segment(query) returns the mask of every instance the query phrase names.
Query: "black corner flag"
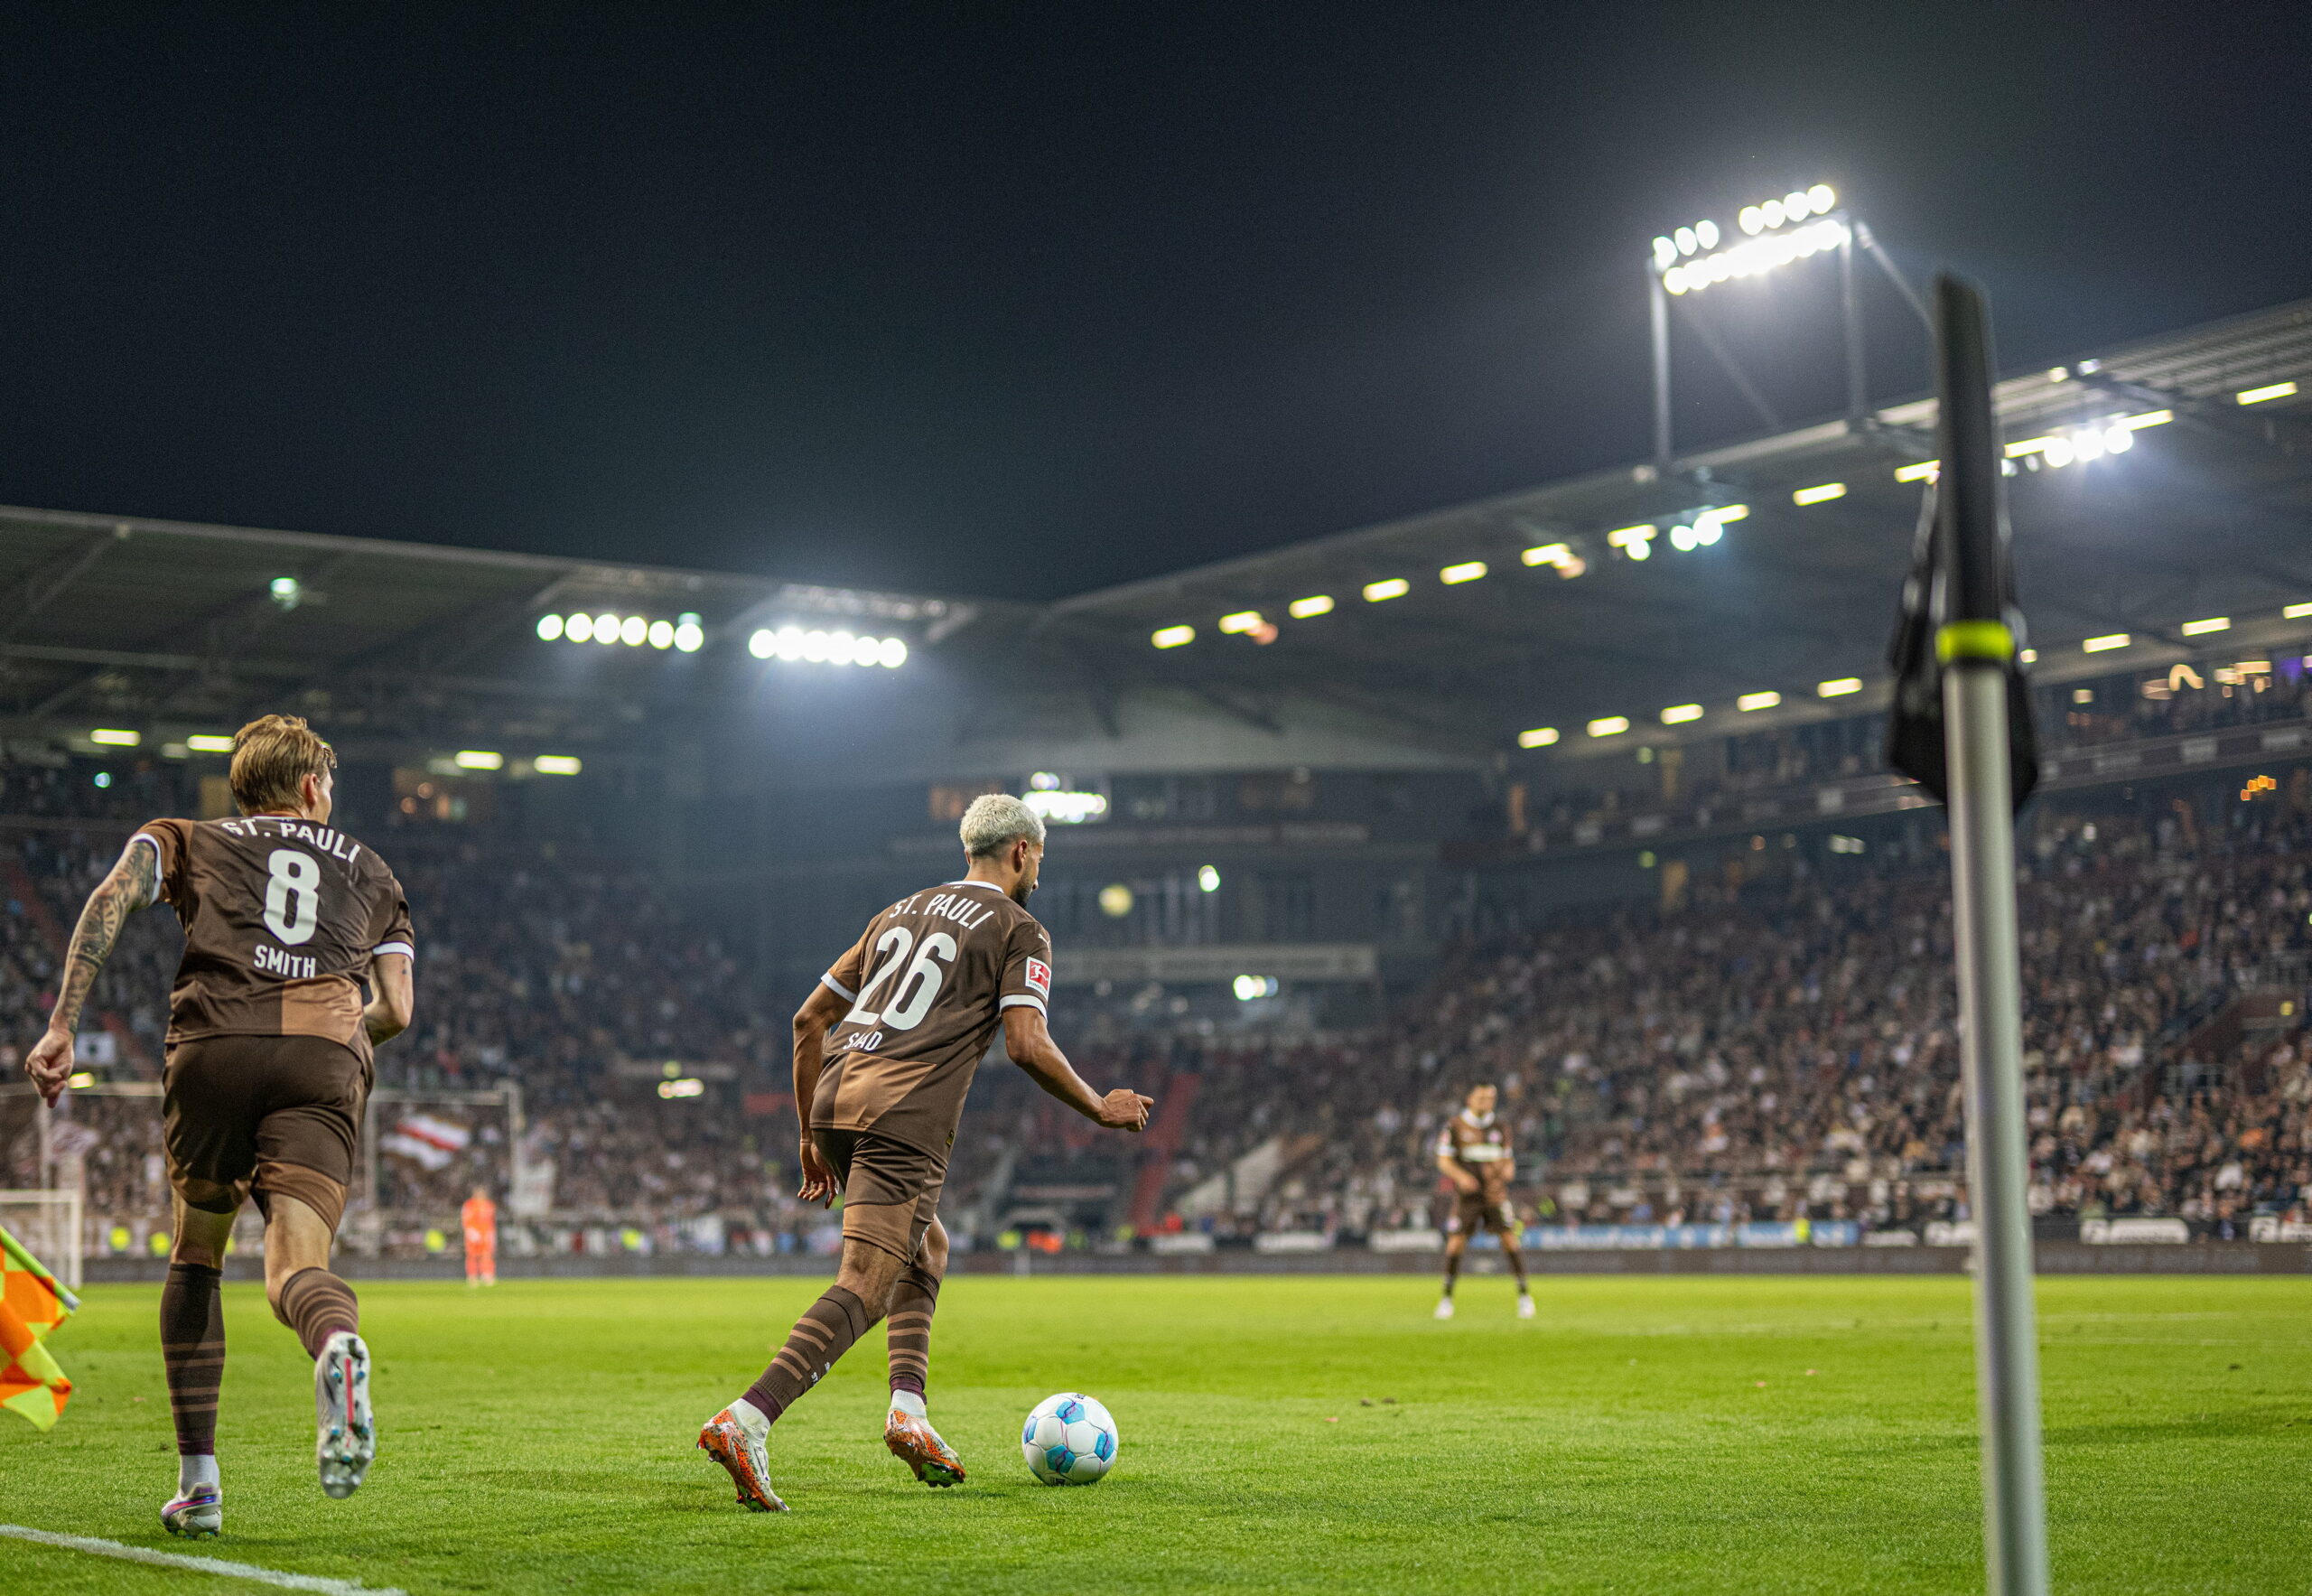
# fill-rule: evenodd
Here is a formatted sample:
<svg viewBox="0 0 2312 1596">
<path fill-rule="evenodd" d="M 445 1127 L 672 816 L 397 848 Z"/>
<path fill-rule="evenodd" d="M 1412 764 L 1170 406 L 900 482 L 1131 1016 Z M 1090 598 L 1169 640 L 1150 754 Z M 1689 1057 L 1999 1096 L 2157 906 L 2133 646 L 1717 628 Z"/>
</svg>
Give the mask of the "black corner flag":
<svg viewBox="0 0 2312 1596">
<path fill-rule="evenodd" d="M 1992 366 L 1987 307 L 1979 288 L 1946 272 L 1934 282 L 1934 363 L 1938 397 L 1939 478 L 1925 491 L 1889 661 L 1895 678 L 1887 742 L 1888 762 L 1948 804 L 1944 666 L 1955 656 L 2004 660 L 2013 806 L 2018 811 L 2038 781 L 2036 733 L 2029 694 L 2020 669 L 2025 627 L 2015 598 L 2000 455 L 1990 394 Z"/>
</svg>

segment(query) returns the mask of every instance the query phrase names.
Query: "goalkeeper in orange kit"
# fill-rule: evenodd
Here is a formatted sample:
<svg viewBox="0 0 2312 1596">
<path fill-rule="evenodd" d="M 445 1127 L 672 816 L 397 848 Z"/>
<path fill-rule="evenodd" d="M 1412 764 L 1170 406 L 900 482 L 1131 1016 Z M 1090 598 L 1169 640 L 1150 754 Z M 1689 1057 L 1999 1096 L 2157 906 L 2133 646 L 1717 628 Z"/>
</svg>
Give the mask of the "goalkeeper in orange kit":
<svg viewBox="0 0 2312 1596">
<path fill-rule="evenodd" d="M 461 1208 L 461 1217 L 464 1241 L 466 1278 L 470 1286 L 493 1286 L 496 1283 L 495 1255 L 497 1238 L 496 1207 L 484 1188 L 477 1185 Z"/>
</svg>

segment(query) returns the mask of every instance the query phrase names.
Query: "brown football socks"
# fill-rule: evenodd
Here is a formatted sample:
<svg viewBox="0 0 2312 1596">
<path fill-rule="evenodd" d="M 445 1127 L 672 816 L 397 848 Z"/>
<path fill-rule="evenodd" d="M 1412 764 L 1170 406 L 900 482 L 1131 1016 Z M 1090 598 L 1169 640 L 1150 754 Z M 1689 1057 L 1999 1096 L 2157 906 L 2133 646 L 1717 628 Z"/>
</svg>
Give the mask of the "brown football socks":
<svg viewBox="0 0 2312 1596">
<path fill-rule="evenodd" d="M 343 1280 L 318 1265 L 297 1272 L 284 1285 L 275 1310 L 278 1321 L 293 1329 L 309 1356 L 318 1358 L 331 1335 L 339 1331 L 358 1332 L 359 1314 L 357 1295 Z"/>
<path fill-rule="evenodd" d="M 1505 1237 L 1501 1246 L 1506 1261 L 1515 1276 L 1519 1295 L 1530 1295 L 1526 1273 L 1520 1250 Z"/>
<path fill-rule="evenodd" d="M 1451 1298 L 1465 1254 L 1448 1250 L 1446 1256 L 1441 1294 L 1447 1298 Z"/>
<path fill-rule="evenodd" d="M 890 1388 L 894 1392 L 906 1391 L 920 1396 L 926 1393 L 930 1329 L 940 1281 L 912 1264 L 901 1272 L 892 1290 L 887 1328 Z"/>
<path fill-rule="evenodd" d="M 217 1415 L 226 1349 L 221 1306 L 221 1270 L 201 1265 L 173 1262 L 168 1269 L 160 1300 L 160 1330 L 165 1376 L 180 1456 L 213 1456 Z"/>
<path fill-rule="evenodd" d="M 797 1321 L 784 1347 L 744 1395 L 746 1402 L 774 1422 L 788 1405 L 820 1379 L 875 1321 L 863 1302 L 846 1287 L 832 1286 Z"/>
</svg>

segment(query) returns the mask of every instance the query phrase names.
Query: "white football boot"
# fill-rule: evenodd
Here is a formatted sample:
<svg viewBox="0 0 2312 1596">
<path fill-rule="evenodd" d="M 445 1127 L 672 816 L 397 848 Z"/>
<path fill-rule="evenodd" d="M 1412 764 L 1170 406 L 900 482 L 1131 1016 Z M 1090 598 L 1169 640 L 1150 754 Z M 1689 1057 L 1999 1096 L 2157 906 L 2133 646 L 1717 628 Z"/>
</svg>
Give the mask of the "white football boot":
<svg viewBox="0 0 2312 1596">
<path fill-rule="evenodd" d="M 755 1512 L 784 1512 L 789 1509 L 769 1482 L 766 1444 L 769 1422 L 741 1398 L 717 1413 L 702 1427 L 696 1445 L 727 1470 L 736 1488 L 738 1503 Z"/>
<path fill-rule="evenodd" d="M 172 1535 L 191 1539 L 213 1538 L 221 1532 L 221 1488 L 214 1482 L 201 1482 L 182 1489 L 160 1512 L 163 1529 Z"/>
<path fill-rule="evenodd" d="M 375 1451 L 375 1434 L 369 1389 L 370 1360 L 366 1344 L 354 1332 L 340 1331 L 331 1336 L 315 1365 L 317 1429 L 316 1454 L 322 1488 L 332 1499 L 348 1498 L 361 1485 Z"/>
<path fill-rule="evenodd" d="M 1521 1293 L 1516 1300 L 1515 1316 L 1520 1320 L 1531 1320 L 1534 1318 L 1536 1310 L 1534 1298 L 1528 1293 Z"/>
<path fill-rule="evenodd" d="M 1453 1300 L 1449 1296 L 1441 1297 L 1434 1311 L 1433 1317 L 1439 1321 L 1450 1321 L 1454 1316 L 1455 1311 Z"/>
</svg>

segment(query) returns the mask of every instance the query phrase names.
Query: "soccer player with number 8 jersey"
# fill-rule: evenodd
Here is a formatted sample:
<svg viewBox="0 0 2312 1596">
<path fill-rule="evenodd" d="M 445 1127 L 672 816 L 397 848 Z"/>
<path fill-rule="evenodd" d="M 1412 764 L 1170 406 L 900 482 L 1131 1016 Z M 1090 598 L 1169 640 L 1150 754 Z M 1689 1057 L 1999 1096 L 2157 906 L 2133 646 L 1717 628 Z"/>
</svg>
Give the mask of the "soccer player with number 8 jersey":
<svg viewBox="0 0 2312 1596">
<path fill-rule="evenodd" d="M 163 1080 L 163 1140 L 175 1209 L 171 1264 L 161 1298 L 162 1347 L 179 1449 L 180 1488 L 161 1516 L 170 1534 L 206 1538 L 221 1528 L 221 1487 L 215 1454 L 216 1414 L 226 1351 L 219 1287 L 226 1249 L 240 1206 L 253 1195 L 266 1218 L 266 1301 L 315 1359 L 318 1474 L 326 1494 L 343 1498 L 360 1485 L 374 1453 L 368 1355 L 354 1292 L 327 1266 L 353 1175 L 359 1131 L 372 1078 L 372 1049 L 409 1024 L 415 946 L 407 904 L 396 878 L 371 849 L 331 827 L 335 753 L 301 718 L 267 714 L 236 733 L 229 778 L 239 817 L 209 821 L 156 820 L 139 829 L 80 915 L 47 1031 L 25 1060 L 33 1083 L 51 1105 L 68 1083 L 82 1007 L 128 913 L 158 901 L 173 908 L 185 929 L 185 950 L 172 991 Z"/>
<path fill-rule="evenodd" d="M 914 892 L 875 916 L 859 939 L 824 976 L 794 1020 L 794 1088 L 803 1137 L 801 1197 L 825 1202 L 842 1195 L 843 1255 L 836 1281 L 795 1325 L 784 1347 L 750 1388 L 706 1422 L 697 1443 L 732 1474 L 740 1502 L 754 1511 L 785 1511 L 768 1478 L 767 1439 L 773 1423 L 880 1319 L 887 1318 L 890 1399 L 885 1442 L 928 1486 L 952 1486 L 965 1478 L 962 1462 L 928 1422 L 926 1397 L 930 1325 L 949 1250 L 936 1211 L 948 1156 L 973 1076 L 1001 1026 L 1009 1057 L 1058 1099 L 1104 1126 L 1134 1132 L 1144 1128 L 1153 1100 L 1126 1088 L 1094 1094 L 1050 1038 L 1045 1021 L 1052 981 L 1049 938 L 1024 905 L 1037 885 L 1046 835 L 1042 819 L 1020 798 L 996 793 L 974 799 L 959 827 L 969 866 L 965 878 Z"/>
</svg>

